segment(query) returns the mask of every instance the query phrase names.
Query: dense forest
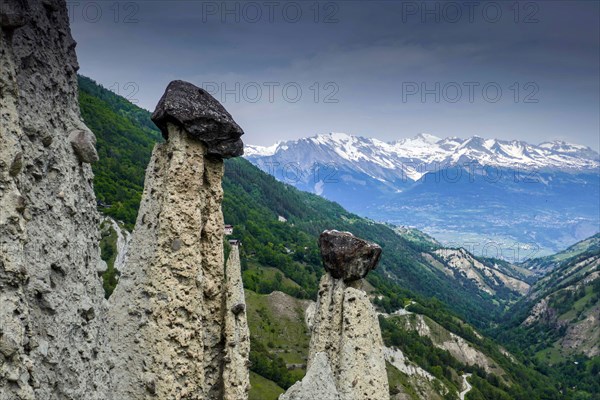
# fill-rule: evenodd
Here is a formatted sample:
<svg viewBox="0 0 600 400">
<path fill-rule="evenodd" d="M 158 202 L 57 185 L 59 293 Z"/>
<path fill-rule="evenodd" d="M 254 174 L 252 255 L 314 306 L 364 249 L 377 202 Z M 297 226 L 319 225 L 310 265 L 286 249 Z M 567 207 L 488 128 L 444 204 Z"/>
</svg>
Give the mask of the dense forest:
<svg viewBox="0 0 600 400">
<path fill-rule="evenodd" d="M 101 206 L 102 212 L 124 222 L 125 226 L 131 231 L 134 227 L 144 183 L 145 168 L 149 161 L 154 144 L 162 139 L 161 134 L 150 120 L 148 112 L 133 105 L 123 98 L 97 85 L 90 79 L 79 75 L 79 99 L 81 112 L 85 122 L 96 133 L 98 154 L 101 160 L 93 165 L 96 197 Z"/>
</svg>

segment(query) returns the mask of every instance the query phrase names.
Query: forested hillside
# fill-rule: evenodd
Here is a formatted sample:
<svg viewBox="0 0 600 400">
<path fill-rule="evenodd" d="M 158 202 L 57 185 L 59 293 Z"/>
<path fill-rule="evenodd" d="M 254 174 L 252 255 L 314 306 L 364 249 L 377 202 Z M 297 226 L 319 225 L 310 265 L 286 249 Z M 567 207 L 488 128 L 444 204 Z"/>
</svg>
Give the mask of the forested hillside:
<svg viewBox="0 0 600 400">
<path fill-rule="evenodd" d="M 96 133 L 99 162 L 93 164 L 95 189 L 97 200 L 102 203 L 102 212 L 124 222 L 128 229 L 133 230 L 144 184 L 144 171 L 149 161 L 154 144 L 163 138 L 155 125 L 150 121 L 148 112 L 135 106 L 123 98 L 99 86 L 89 78 L 79 76 L 79 98 L 81 113 L 86 123 Z"/>
<path fill-rule="evenodd" d="M 410 313 L 426 320 L 441 335 L 422 334 L 416 325 L 396 323 L 397 317 L 391 316 L 382 323 L 387 346 L 397 346 L 408 355 L 412 363 L 433 376 L 431 398 L 456 399 L 464 378 L 463 373 L 470 372 L 474 389 L 467 394 L 467 399 L 558 399 L 560 389 L 567 391 L 558 380 L 554 382 L 510 356 L 495 343 L 476 331 L 494 326 L 504 311 L 522 295 L 516 290 L 512 290 L 487 276 L 501 273 L 518 281 L 520 272 L 495 260 L 476 260 L 469 254 L 450 249 L 454 260 L 460 252 L 460 268 L 454 267 L 436 242 L 413 232 L 405 238 L 391 227 L 368 220 L 348 212 L 336 204 L 279 182 L 240 158 L 226 161 L 223 209 L 226 223 L 234 225 L 234 237 L 242 240 L 242 262 L 252 340 L 253 399 L 274 400 L 278 392 L 304 375 L 303 362 L 307 352 L 307 335 L 303 312 L 309 301 L 316 298 L 317 285 L 322 269 L 316 239 L 323 229 L 345 230 L 382 245 L 383 254 L 379 268 L 369 278 L 367 290 L 380 311 Z M 143 185 L 144 169 L 154 143 L 160 139 L 160 133 L 149 123 L 149 113 L 136 107 L 85 78 L 80 78 L 81 108 L 85 121 L 97 136 L 101 162 L 95 165 L 97 197 L 111 206 L 99 208 L 105 213 L 123 221 L 129 227 L 133 226 Z M 448 350 L 456 347 L 456 341 L 438 341 L 438 346 L 430 345 L 440 337 L 461 338 L 461 346 L 469 346 L 500 367 L 494 371 L 487 370 L 477 361 L 460 360 Z M 419 398 L 410 374 L 389 366 L 395 390 L 400 386 L 408 398 Z M 471 269 L 479 274 L 481 283 L 466 276 Z M 280 308 L 288 303 L 287 313 Z M 283 325 L 282 314 L 288 321 Z"/>
</svg>

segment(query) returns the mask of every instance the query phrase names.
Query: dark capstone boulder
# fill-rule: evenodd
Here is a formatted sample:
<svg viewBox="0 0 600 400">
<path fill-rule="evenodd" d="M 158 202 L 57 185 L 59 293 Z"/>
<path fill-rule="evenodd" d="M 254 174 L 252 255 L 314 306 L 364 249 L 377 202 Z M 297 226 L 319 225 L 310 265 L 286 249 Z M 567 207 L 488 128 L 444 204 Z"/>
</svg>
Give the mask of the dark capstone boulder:
<svg viewBox="0 0 600 400">
<path fill-rule="evenodd" d="M 319 245 L 324 266 L 327 271 L 336 279 L 342 279 L 347 282 L 361 279 L 365 277 L 371 270 L 375 269 L 380 258 L 382 250 L 377 244 L 361 239 L 348 232 L 343 232 L 332 230 L 322 232 L 319 239 Z"/>
<path fill-rule="evenodd" d="M 192 137 L 204 143 L 207 147 L 208 155 L 215 155 L 225 158 L 235 157 L 243 155 L 243 143 L 240 138 L 244 132 L 222 105 L 207 92 L 188 82 L 177 80 L 170 83 L 152 115 L 152 120 L 160 129 L 164 138 L 168 140 L 168 122 L 184 128 Z"/>
<path fill-rule="evenodd" d="M 25 0 L 0 0 L 0 27 L 10 30 L 23 26 L 27 23 L 28 19 L 28 14 L 27 16 L 28 8 Z"/>
</svg>

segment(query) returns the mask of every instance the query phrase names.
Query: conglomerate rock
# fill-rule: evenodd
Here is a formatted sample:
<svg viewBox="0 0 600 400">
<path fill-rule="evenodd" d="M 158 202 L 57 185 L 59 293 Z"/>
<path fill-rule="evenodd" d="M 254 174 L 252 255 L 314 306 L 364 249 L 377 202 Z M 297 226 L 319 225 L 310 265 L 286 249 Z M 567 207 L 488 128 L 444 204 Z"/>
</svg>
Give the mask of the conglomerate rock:
<svg viewBox="0 0 600 400">
<path fill-rule="evenodd" d="M 24 26 L 28 20 L 28 6 L 25 0 L 4 0 L 0 5 L 0 27 L 6 31 L 9 31 Z"/>
<path fill-rule="evenodd" d="M 87 130 L 73 130 L 69 135 L 69 140 L 72 146 L 75 153 L 80 161 L 84 163 L 92 163 L 98 161 L 99 159 L 95 146 L 96 146 L 96 139 L 94 135 L 91 131 Z"/>
<path fill-rule="evenodd" d="M 74 131 L 80 132 L 92 142 L 93 135 L 81 120 L 77 98 L 77 64 L 74 42 L 70 33 L 66 2 L 62 0 L 1 0 L 0 5 L 0 399 L 94 399 L 97 387 L 106 386 L 105 364 L 98 362 L 103 327 L 99 317 L 103 311 L 104 296 L 97 270 L 101 263 L 98 246 L 98 216 L 92 184 L 93 178 L 90 165 L 80 160 L 69 140 L 69 134 Z M 88 147 L 88 154 L 96 151 Z"/>
<path fill-rule="evenodd" d="M 296 383 L 289 388 L 287 392 L 280 396 L 279 400 L 339 400 L 341 399 L 335 384 L 335 379 L 332 371 L 330 362 L 326 353 L 320 352 L 315 355 L 311 368 L 309 368 L 303 380 Z"/>
</svg>

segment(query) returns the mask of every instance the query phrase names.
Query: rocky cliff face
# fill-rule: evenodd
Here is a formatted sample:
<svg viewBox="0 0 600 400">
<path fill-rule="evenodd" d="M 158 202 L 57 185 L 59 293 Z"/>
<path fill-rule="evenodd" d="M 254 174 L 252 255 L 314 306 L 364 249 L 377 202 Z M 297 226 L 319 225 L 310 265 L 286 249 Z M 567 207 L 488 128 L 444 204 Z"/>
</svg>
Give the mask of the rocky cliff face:
<svg viewBox="0 0 600 400">
<path fill-rule="evenodd" d="M 327 272 L 321 280 L 319 295 L 314 314 L 310 319 L 312 333 L 306 378 L 292 387 L 279 399 L 288 400 L 320 399 L 325 400 L 380 400 L 389 399 L 389 392 L 385 361 L 383 350 L 384 346 L 376 314 L 366 293 L 361 288 L 363 279 L 376 265 L 382 252 L 379 246 L 355 237 L 351 233 L 332 231 L 325 231 L 321 236 L 319 242 L 323 259 Z"/>
<path fill-rule="evenodd" d="M 122 399 L 143 399 L 153 396 L 164 399 L 244 399 L 248 389 L 248 365 L 249 342 L 237 247 L 231 254 L 226 277 L 224 264 L 222 198 L 223 158 L 236 153 L 241 130 L 219 103 L 204 91 L 185 82 L 175 81 L 170 84 L 153 117 L 157 125 L 166 127 L 168 142 L 156 146 L 146 174 L 145 188 L 123 275 L 112 297 L 107 322 L 110 327 L 110 362 L 114 364 L 111 374 L 113 384 L 107 398 Z M 227 146 L 233 137 L 234 151 Z M 209 145 L 204 139 L 210 136 Z"/>
<path fill-rule="evenodd" d="M 96 385 L 102 385 L 102 365 L 94 366 L 99 349 L 98 338 L 102 334 L 99 321 L 103 300 L 101 284 L 96 272 L 99 261 L 98 238 L 98 217 L 92 185 L 92 173 L 89 163 L 97 160 L 93 135 L 80 120 L 77 93 L 75 43 L 70 34 L 66 4 L 63 0 L 24 1 L 18 0 L 3 0 L 0 6 L 0 346 L 0 399 L 72 399 L 91 398 Z"/>
</svg>

